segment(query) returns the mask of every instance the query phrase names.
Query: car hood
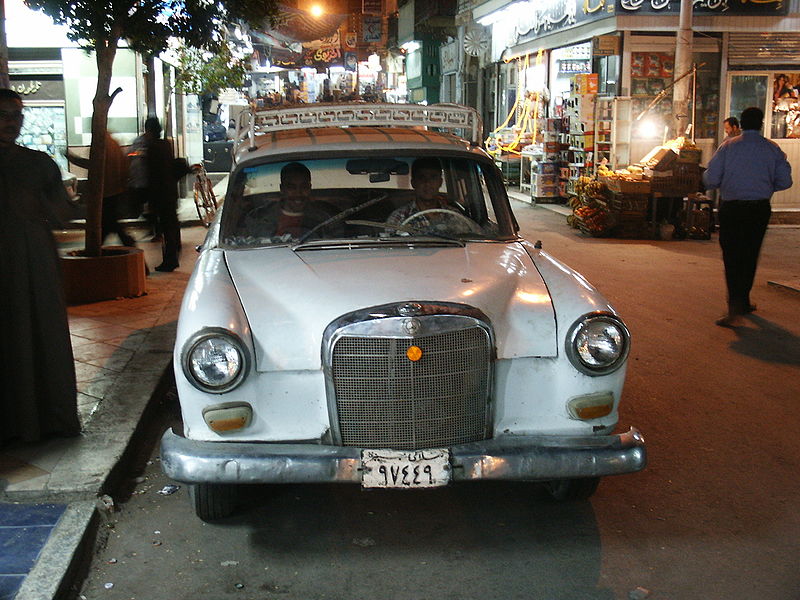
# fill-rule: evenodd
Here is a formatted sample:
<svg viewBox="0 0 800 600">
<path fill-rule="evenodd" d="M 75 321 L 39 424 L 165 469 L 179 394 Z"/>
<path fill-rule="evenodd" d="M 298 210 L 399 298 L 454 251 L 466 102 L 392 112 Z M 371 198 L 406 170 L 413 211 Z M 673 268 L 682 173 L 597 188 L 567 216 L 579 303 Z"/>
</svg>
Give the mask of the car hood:
<svg viewBox="0 0 800 600">
<path fill-rule="evenodd" d="M 321 347 L 323 332 L 329 323 L 344 314 L 364 308 L 396 302 L 427 301 L 460 303 L 477 308 L 489 318 L 494 331 L 498 358 L 530 356 L 555 356 L 557 352 L 555 316 L 549 293 L 531 258 L 520 243 L 469 243 L 462 247 L 441 247 L 409 246 L 378 248 L 292 250 L 287 247 L 226 251 L 226 262 L 251 328 L 258 371 L 319 369 L 321 365 Z"/>
</svg>

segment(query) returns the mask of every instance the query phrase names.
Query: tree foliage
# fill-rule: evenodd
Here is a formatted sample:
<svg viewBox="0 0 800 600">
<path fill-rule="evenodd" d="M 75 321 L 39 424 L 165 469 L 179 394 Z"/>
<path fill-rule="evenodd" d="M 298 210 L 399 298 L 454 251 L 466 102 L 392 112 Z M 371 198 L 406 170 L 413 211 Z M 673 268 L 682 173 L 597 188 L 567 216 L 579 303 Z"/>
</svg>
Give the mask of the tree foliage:
<svg viewBox="0 0 800 600">
<path fill-rule="evenodd" d="M 201 95 L 206 94 L 216 94 L 227 88 L 239 88 L 244 85 L 247 68 L 245 60 L 235 56 L 228 44 L 222 44 L 218 52 L 212 53 L 206 50 L 188 47 L 182 48 L 178 53 L 178 72 L 176 83 L 184 93 Z"/>
<path fill-rule="evenodd" d="M 44 11 L 57 24 L 67 26 L 68 38 L 84 48 L 95 52 L 98 75 L 93 107 L 88 191 L 87 196 L 86 255 L 100 256 L 102 243 L 101 226 L 105 155 L 105 136 L 109 108 L 120 88 L 110 93 L 110 85 L 114 59 L 121 40 L 134 50 L 153 57 L 166 49 L 171 40 L 177 39 L 185 46 L 218 52 L 225 44 L 223 28 L 227 22 L 243 21 L 249 24 L 256 24 L 266 19 L 274 23 L 278 13 L 277 0 L 24 0 L 31 9 Z"/>
<path fill-rule="evenodd" d="M 132 49 L 145 54 L 156 55 L 167 47 L 170 38 L 177 38 L 189 47 L 217 50 L 222 42 L 221 27 L 227 22 L 241 21 L 257 26 L 266 18 L 274 23 L 279 13 L 276 0 L 227 0 L 223 1 L 195 0 L 24 0 L 31 9 L 43 11 L 57 23 L 67 26 L 69 39 L 88 49 L 93 50 L 103 46 L 115 45 L 123 38 Z"/>
</svg>

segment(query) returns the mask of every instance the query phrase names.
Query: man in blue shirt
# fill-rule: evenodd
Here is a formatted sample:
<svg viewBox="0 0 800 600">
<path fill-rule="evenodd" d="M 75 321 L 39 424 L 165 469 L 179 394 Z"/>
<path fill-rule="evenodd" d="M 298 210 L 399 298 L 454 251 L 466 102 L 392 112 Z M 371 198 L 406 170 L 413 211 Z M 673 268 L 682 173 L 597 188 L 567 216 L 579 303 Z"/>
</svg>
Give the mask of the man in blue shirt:
<svg viewBox="0 0 800 600">
<path fill-rule="evenodd" d="M 752 287 L 760 249 L 771 214 L 770 199 L 774 192 L 787 189 L 792 186 L 791 168 L 783 151 L 773 142 L 760 134 L 764 116 L 763 111 L 755 106 L 743 110 L 741 117 L 742 135 L 725 139 L 713 156 L 704 175 L 706 189 L 720 188 L 721 202 L 719 209 L 720 243 L 723 255 L 728 296 L 728 313 L 715 322 L 719 326 L 732 327 L 742 324 L 742 315 L 755 311 L 749 296 Z"/>
</svg>

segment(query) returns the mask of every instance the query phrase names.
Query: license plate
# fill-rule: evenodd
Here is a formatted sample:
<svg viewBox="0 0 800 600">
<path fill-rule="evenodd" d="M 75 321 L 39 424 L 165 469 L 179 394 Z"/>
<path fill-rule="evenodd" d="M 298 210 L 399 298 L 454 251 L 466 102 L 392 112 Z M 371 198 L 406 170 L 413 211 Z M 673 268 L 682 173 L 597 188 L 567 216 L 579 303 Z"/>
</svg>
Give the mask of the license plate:
<svg viewBox="0 0 800 600">
<path fill-rule="evenodd" d="M 391 450 L 380 450 L 364 449 L 362 453 L 362 487 L 369 488 L 422 488 L 443 486 L 449 484 L 451 471 L 449 460 L 449 449 L 430 449 L 413 451 Z"/>
</svg>

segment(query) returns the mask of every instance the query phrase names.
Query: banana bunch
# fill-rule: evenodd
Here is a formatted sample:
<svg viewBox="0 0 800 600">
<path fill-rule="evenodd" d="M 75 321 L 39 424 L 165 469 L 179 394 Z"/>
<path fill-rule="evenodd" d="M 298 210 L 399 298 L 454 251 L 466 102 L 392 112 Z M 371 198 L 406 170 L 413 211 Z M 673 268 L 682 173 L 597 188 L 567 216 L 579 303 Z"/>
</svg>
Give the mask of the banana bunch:
<svg viewBox="0 0 800 600">
<path fill-rule="evenodd" d="M 591 177 L 582 176 L 576 181 L 575 188 L 576 195 L 586 198 L 603 198 L 607 190 L 606 184 Z"/>
</svg>

